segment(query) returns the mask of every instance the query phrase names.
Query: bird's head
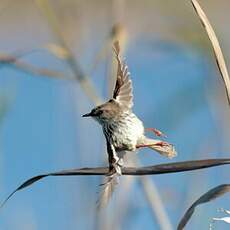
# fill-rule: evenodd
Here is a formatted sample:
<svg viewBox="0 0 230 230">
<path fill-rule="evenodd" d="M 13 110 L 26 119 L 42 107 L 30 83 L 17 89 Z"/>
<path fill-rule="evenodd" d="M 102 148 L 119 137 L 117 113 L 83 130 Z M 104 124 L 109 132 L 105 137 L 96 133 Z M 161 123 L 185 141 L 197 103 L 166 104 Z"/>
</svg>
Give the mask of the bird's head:
<svg viewBox="0 0 230 230">
<path fill-rule="evenodd" d="M 120 108 L 117 102 L 113 99 L 112 99 L 108 101 L 107 102 L 92 109 L 91 112 L 88 113 L 83 115 L 82 117 L 91 117 L 93 118 L 101 124 L 106 123 L 104 122 L 109 122 L 114 119 L 116 119 L 117 115 L 120 113 Z"/>
</svg>

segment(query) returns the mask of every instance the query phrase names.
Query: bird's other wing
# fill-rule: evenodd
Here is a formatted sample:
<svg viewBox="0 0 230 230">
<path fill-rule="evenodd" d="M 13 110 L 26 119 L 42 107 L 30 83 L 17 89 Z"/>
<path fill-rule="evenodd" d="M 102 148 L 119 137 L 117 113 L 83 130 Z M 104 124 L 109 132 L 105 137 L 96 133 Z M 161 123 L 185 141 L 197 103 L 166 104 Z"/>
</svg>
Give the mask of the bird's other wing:
<svg viewBox="0 0 230 230">
<path fill-rule="evenodd" d="M 129 108 L 127 109 L 131 109 L 133 105 L 133 95 L 132 90 L 133 92 L 132 83 L 132 82 L 130 78 L 130 74 L 128 71 L 128 67 L 125 63 L 125 62 L 121 60 L 120 55 L 120 48 L 119 43 L 117 40 L 114 44 L 114 50 L 118 64 L 117 71 L 117 78 L 115 88 L 113 93 L 113 97 L 117 102 L 123 106 Z"/>
<path fill-rule="evenodd" d="M 107 207 L 108 204 L 118 183 L 119 183 L 119 176 L 116 172 L 115 174 L 109 175 L 107 175 L 104 179 L 103 183 L 99 186 L 101 186 L 101 189 L 99 197 L 97 201 L 97 207 L 99 210 Z"/>
<path fill-rule="evenodd" d="M 115 173 L 110 173 L 105 177 L 104 181 L 101 185 L 101 189 L 99 198 L 97 202 L 97 205 L 98 209 L 105 208 L 109 202 L 117 185 L 119 181 L 119 176 L 117 172 L 113 172 Z M 115 156 L 116 157 L 117 157 L 114 146 L 109 142 L 107 138 L 106 137 L 107 143 L 107 149 L 109 161 L 110 169 Z"/>
</svg>

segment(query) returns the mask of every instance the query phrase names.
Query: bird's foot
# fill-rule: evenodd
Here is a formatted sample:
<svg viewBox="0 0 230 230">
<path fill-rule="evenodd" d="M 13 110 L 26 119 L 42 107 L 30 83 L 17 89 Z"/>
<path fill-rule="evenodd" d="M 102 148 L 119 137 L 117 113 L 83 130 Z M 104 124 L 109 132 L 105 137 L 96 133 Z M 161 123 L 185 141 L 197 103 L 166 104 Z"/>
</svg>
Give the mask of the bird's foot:
<svg viewBox="0 0 230 230">
<path fill-rule="evenodd" d="M 108 176 L 111 176 L 115 174 L 121 175 L 122 174 L 121 167 L 121 166 L 116 163 L 117 164 L 113 164 L 109 167 L 109 171 Z"/>
<path fill-rule="evenodd" d="M 162 147 L 169 146 L 169 144 L 167 142 L 162 141 L 152 144 L 142 144 L 136 145 L 136 148 L 142 148 L 147 147 L 158 146 Z"/>
<path fill-rule="evenodd" d="M 166 142 L 163 141 L 159 142 L 153 145 L 162 147 L 169 146 L 170 146 L 170 144 Z"/>
<path fill-rule="evenodd" d="M 122 175 L 120 174 L 122 174 L 121 169 L 123 165 L 123 159 L 120 158 L 116 156 L 114 156 L 111 163 L 109 167 L 109 174 L 110 176 L 114 174 Z"/>
<path fill-rule="evenodd" d="M 117 163 L 117 164 L 119 167 L 123 167 L 124 163 L 124 160 L 121 158 L 120 157 Z"/>
<path fill-rule="evenodd" d="M 166 135 L 159 130 L 155 128 L 146 128 L 147 131 L 149 131 L 153 132 L 156 136 L 161 137 L 168 137 Z"/>
</svg>

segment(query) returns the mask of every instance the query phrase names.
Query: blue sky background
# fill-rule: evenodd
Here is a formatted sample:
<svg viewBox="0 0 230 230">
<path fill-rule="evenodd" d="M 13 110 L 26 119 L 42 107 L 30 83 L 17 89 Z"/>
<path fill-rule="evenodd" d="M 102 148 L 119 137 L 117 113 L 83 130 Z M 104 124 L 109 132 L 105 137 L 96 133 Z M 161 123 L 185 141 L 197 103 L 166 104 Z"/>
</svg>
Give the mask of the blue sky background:
<svg viewBox="0 0 230 230">
<path fill-rule="evenodd" d="M 164 34 L 155 36 L 150 33 L 138 33 L 129 40 L 125 55 L 133 81 L 135 100 L 134 112 L 144 121 L 146 127 L 155 127 L 167 134 L 169 141 L 175 144 L 179 155 L 172 161 L 178 161 L 222 157 L 229 157 L 230 146 L 228 140 L 229 128 L 229 113 L 224 89 L 209 47 L 197 48 L 193 44 L 176 41 Z M 1 115 L 0 134 L 0 200 L 4 199 L 8 194 L 25 180 L 37 174 L 71 168 L 98 166 L 105 165 L 105 143 L 100 126 L 91 119 L 84 119 L 80 116 L 90 110 L 93 106 L 80 87 L 78 82 L 35 76 L 17 70 L 5 65 L 0 65 L 0 109 L 4 111 Z M 99 189 L 100 177 L 66 177 L 48 178 L 16 194 L 0 212 L 0 229 L 7 230 L 21 229 L 25 230 L 50 229 L 95 229 L 97 221 L 95 206 Z M 229 166 L 177 174 L 150 176 L 157 186 L 167 213 L 174 227 L 182 215 L 192 202 L 209 189 L 229 180 Z M 8 52 L 30 47 L 36 47 L 55 40 L 43 20 L 42 24 L 36 17 L 20 29 L 19 25 L 32 16 L 32 12 L 19 17 L 18 23 L 11 7 L 11 13 L 2 15 L 4 22 L 8 20 L 9 28 L 2 24 L 1 52 Z M 114 229 L 160 229 L 153 216 L 137 178 L 125 197 L 129 205 L 120 222 Z M 72 43 L 74 52 L 85 71 L 102 45 L 108 31 L 98 23 L 96 29 L 91 15 L 83 25 L 91 25 L 87 32 L 83 33 L 80 44 L 85 44 L 84 48 Z M 229 195 L 198 208 L 188 225 L 188 230 L 197 226 L 201 229 L 207 229 L 211 218 L 220 215 L 215 211 L 221 207 L 230 209 Z M 64 62 L 44 51 L 31 54 L 22 58 L 37 66 L 47 67 L 68 73 L 69 69 Z M 107 84 L 106 72 L 107 62 L 103 59 L 91 77 L 99 94 L 105 97 Z M 143 165 L 148 165 L 171 162 L 148 149 L 139 151 L 138 156 Z M 109 211 L 112 216 L 122 211 L 116 207 L 119 197 L 116 192 Z M 131 35 L 133 35 L 132 14 L 130 13 L 127 25 Z M 217 229 L 227 229 L 228 225 L 217 223 Z M 95 42 L 90 41 L 89 34 L 95 34 Z M 162 25 L 163 15 L 158 15 L 159 25 Z M 33 29 L 33 23 L 40 25 L 37 30 Z M 88 2 L 89 7 L 96 7 Z M 205 33 L 202 38 L 206 42 Z M 102 20 L 98 15 L 97 21 Z M 6 19 L 13 17 L 12 21 Z"/>
</svg>

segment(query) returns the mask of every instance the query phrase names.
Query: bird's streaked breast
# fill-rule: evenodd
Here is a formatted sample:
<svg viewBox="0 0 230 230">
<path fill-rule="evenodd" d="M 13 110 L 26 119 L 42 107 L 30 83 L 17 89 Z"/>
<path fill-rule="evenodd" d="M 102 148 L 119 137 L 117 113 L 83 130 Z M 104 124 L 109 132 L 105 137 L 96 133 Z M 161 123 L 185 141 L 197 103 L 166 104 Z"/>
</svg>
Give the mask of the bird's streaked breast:
<svg viewBox="0 0 230 230">
<path fill-rule="evenodd" d="M 131 113 L 120 116 L 120 118 L 115 120 L 112 122 L 108 122 L 103 124 L 103 130 L 104 134 L 107 138 L 114 146 L 117 150 L 118 151 L 127 150 L 131 151 L 135 150 L 138 139 L 142 137 L 144 134 L 144 128 L 142 123 L 133 113 Z"/>
</svg>

